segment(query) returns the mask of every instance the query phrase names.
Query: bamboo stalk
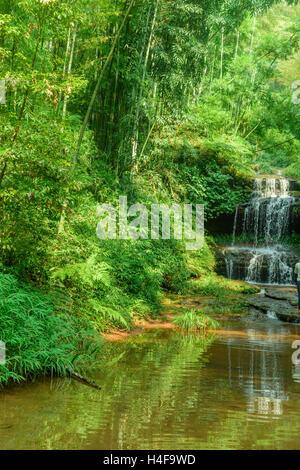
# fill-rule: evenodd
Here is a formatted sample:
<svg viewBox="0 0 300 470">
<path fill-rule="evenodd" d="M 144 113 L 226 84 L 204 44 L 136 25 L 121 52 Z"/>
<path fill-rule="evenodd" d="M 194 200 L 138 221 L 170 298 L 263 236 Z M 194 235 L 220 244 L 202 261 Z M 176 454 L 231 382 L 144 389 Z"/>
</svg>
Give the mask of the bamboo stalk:
<svg viewBox="0 0 300 470">
<path fill-rule="evenodd" d="M 123 29 L 126 23 L 129 16 L 131 10 L 136 0 L 131 0 L 131 1 L 121 25 L 115 37 L 109 53 L 104 64 L 90 100 L 89 104 L 80 132 L 75 153 L 73 158 L 73 162 L 71 172 L 74 172 L 79 155 L 83 139 L 92 110 L 96 97 L 104 76 L 106 70 L 111 60 L 114 51 Z M 68 204 L 69 187 L 68 185 L 66 192 L 66 197 L 62 207 L 62 210 L 58 229 L 58 233 L 62 232 L 64 228 L 65 215 Z"/>
</svg>

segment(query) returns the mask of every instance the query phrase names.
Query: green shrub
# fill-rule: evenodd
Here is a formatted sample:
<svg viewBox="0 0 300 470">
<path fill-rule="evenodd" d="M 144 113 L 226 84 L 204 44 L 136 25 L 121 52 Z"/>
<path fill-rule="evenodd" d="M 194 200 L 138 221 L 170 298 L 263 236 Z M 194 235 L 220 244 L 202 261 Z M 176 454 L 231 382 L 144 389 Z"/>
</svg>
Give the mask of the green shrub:
<svg viewBox="0 0 300 470">
<path fill-rule="evenodd" d="M 183 330 L 199 330 L 216 329 L 219 327 L 219 323 L 214 319 L 209 316 L 204 312 L 193 309 L 187 311 L 181 315 L 177 316 L 174 321 L 174 324 Z"/>
</svg>

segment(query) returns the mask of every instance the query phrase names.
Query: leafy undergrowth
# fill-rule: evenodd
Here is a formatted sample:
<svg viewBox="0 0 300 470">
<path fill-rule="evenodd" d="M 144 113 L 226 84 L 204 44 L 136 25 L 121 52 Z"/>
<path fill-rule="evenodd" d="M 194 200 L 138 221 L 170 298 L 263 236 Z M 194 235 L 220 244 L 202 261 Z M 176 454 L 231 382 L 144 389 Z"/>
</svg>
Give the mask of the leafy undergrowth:
<svg viewBox="0 0 300 470">
<path fill-rule="evenodd" d="M 61 266 L 52 271 L 52 281 L 63 289 L 67 289 L 68 294 L 72 300 L 72 311 L 78 316 L 92 322 L 98 330 L 104 332 L 116 328 L 129 331 L 133 326 L 134 317 L 145 318 L 159 314 L 161 306 L 161 300 L 165 290 L 176 293 L 183 292 L 186 287 L 189 274 L 185 264 L 185 254 L 181 244 L 171 241 L 164 241 L 104 240 L 100 242 L 96 238 L 91 230 L 88 237 L 72 237 L 72 245 L 66 252 L 55 248 L 56 257 L 55 262 Z M 75 262 L 77 252 L 83 247 L 86 259 L 80 262 Z M 64 247 L 68 246 L 66 241 Z"/>
<path fill-rule="evenodd" d="M 200 330 L 217 329 L 219 326 L 219 322 L 213 318 L 209 316 L 204 312 L 196 309 L 191 309 L 193 310 L 188 310 L 182 314 L 177 316 L 174 320 L 174 324 L 181 329 L 186 331 L 191 330 Z"/>
<path fill-rule="evenodd" d="M 86 367 L 99 354 L 101 347 L 101 340 L 91 325 L 67 314 L 55 312 L 55 306 L 52 297 L 30 287 L 22 285 L 14 276 L 0 272 L 0 339 L 5 343 L 6 353 L 6 363 L 0 365 L 0 386 L 13 382 L 19 382 L 26 379 L 32 379 L 40 375 L 50 375 L 65 376 L 74 370 L 79 371 Z"/>
<path fill-rule="evenodd" d="M 190 288 L 190 292 L 201 296 L 210 298 L 206 302 L 205 312 L 208 314 L 232 315 L 245 313 L 247 309 L 247 305 L 244 296 L 259 292 L 257 286 L 252 286 L 246 283 L 239 281 L 233 281 L 212 273 L 193 282 Z"/>
</svg>

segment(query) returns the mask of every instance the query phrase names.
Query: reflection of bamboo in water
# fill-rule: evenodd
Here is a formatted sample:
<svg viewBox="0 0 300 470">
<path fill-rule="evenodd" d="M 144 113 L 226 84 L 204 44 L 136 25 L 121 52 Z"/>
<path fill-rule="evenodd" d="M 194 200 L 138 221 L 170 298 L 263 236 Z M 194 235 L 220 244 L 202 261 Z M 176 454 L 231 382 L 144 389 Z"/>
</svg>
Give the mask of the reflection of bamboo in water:
<svg viewBox="0 0 300 470">
<path fill-rule="evenodd" d="M 174 409 L 174 414 L 168 418 L 177 420 L 177 415 L 175 410 L 183 406 L 182 400 L 185 400 L 185 406 L 187 410 L 194 408 L 198 400 L 199 390 L 192 393 L 189 389 L 183 397 L 182 395 L 182 387 L 178 386 L 186 380 L 186 375 L 179 372 L 186 369 L 186 364 L 199 363 L 199 369 L 203 367 L 204 363 L 202 356 L 213 339 L 213 337 L 198 336 L 185 336 L 174 334 L 175 341 L 171 341 L 171 346 L 170 350 L 166 351 L 166 343 L 156 344 L 144 357 L 142 363 L 147 363 L 146 375 L 149 376 L 148 368 L 154 371 L 153 380 L 147 384 L 147 391 L 140 390 L 135 400 L 131 400 L 130 405 L 122 414 L 124 421 L 128 430 L 127 437 L 127 446 L 134 445 L 139 436 L 143 435 L 145 431 L 145 425 L 159 422 L 163 423 L 165 418 L 164 410 Z M 141 415 L 145 418 L 147 415 L 147 423 L 138 419 Z M 170 397 L 172 397 L 172 402 L 170 405 Z"/>
<path fill-rule="evenodd" d="M 213 340 L 213 336 L 185 336 L 176 334 L 167 342 L 151 341 L 150 345 L 126 344 L 126 352 L 124 356 L 124 345 L 113 346 L 113 354 L 117 355 L 121 348 L 122 352 L 113 368 L 105 372 L 105 376 L 100 379 L 103 384 L 103 391 L 99 393 L 76 384 L 72 384 L 64 390 L 57 386 L 56 393 L 48 396 L 48 408 L 56 411 L 47 416 L 46 423 L 44 414 L 36 413 L 33 421 L 31 411 L 28 416 L 28 421 L 24 427 L 24 433 L 29 436 L 35 435 L 36 428 L 40 429 L 38 438 L 39 444 L 35 441 L 35 447 L 43 447 L 49 449 L 76 449 L 85 448 L 93 431 L 98 434 L 96 446 L 101 447 L 102 441 L 109 448 L 108 439 L 115 447 L 117 442 L 120 449 L 133 445 L 137 438 L 145 433 L 145 424 L 149 424 L 166 418 L 165 404 L 170 410 L 170 396 L 174 394 L 174 387 L 176 383 L 176 393 L 171 406 L 174 410 L 179 409 L 182 402 L 182 387 L 178 387 L 187 377 L 179 372 L 188 364 L 199 363 L 198 370 L 206 363 L 201 357 Z M 145 384 L 145 390 L 136 389 L 136 395 L 131 395 L 129 403 L 123 403 L 124 393 L 130 382 L 133 391 L 135 386 L 135 369 L 122 367 L 129 362 L 131 365 L 136 363 L 139 370 L 139 383 Z M 198 392 L 192 395 L 184 394 L 187 409 L 194 406 L 198 398 Z M 149 381 L 149 367 L 156 373 L 155 380 Z M 18 448 L 18 439 L 15 435 L 16 441 L 13 445 L 11 440 L 7 443 L 10 448 Z M 140 379 L 140 369 L 145 371 L 145 378 Z M 142 415 L 145 421 L 140 421 Z M 120 406 L 115 405 L 120 402 Z"/>
<path fill-rule="evenodd" d="M 230 339 L 227 343 L 229 361 L 228 362 L 228 375 L 230 384 L 232 385 L 233 368 L 237 366 L 238 372 L 237 378 L 239 386 L 249 398 L 247 409 L 248 412 L 263 414 L 273 414 L 277 415 L 282 413 L 282 400 L 287 400 L 288 396 L 285 391 L 282 377 L 280 377 L 278 365 L 278 354 L 281 348 L 280 344 L 269 342 L 272 331 L 272 326 L 267 331 L 268 334 L 262 342 L 262 335 L 257 335 L 255 330 L 247 330 L 248 337 L 252 340 L 253 346 L 256 346 L 257 350 L 251 349 L 246 354 L 247 363 L 245 360 L 245 351 L 236 348 L 237 359 L 234 365 L 231 352 L 233 343 L 239 340 Z M 244 362 L 241 366 L 241 356 L 242 352 L 244 356 Z"/>
<path fill-rule="evenodd" d="M 272 422 L 272 427 L 268 428 L 268 416 L 278 417 L 284 411 L 281 393 L 284 389 L 283 379 L 274 382 L 273 377 L 278 378 L 280 344 L 271 344 L 249 329 L 248 338 L 252 338 L 248 350 L 239 338 L 227 338 L 228 350 L 228 376 L 232 379 L 232 384 L 216 368 L 204 368 L 208 360 L 206 353 L 213 339 L 200 336 L 186 336 L 173 332 L 166 341 L 160 336 L 155 340 L 151 334 L 135 341 L 106 347 L 106 357 L 119 358 L 96 379 L 103 384 L 103 391 L 99 392 L 75 383 L 61 390 L 57 388 L 55 393 L 49 393 L 48 385 L 38 384 L 30 389 L 30 394 L 24 398 L 15 402 L 14 411 L 19 420 L 14 435 L 10 434 L 4 443 L 10 448 L 20 448 L 20 442 L 31 442 L 33 446 L 51 449 L 108 448 L 150 448 L 158 448 L 163 441 L 165 447 L 170 443 L 186 448 L 195 444 L 200 448 L 247 448 L 247 444 L 255 447 L 256 442 L 266 442 L 272 447 L 274 435 L 289 437 L 289 443 L 296 445 L 296 436 L 293 443 L 293 437 L 299 429 L 299 415 L 297 411 Z M 250 399 L 243 399 L 237 387 L 236 366 L 240 354 L 240 376 L 243 392 Z M 220 349 L 218 344 L 213 353 L 221 354 L 221 367 L 226 367 L 226 349 Z M 262 426 L 255 417 L 247 415 L 251 411 L 264 417 L 267 426 Z M 265 361 L 265 378 L 260 382 L 260 374 Z M 7 415 L 0 401 L 0 417 Z M 274 395 L 263 392 L 264 387 L 276 392 Z M 259 396 L 253 397 L 258 385 L 259 383 Z M 218 378 L 214 383 L 208 382 L 208 378 Z M 261 351 L 263 346 L 265 354 L 264 360 Z M 272 334 L 272 327 L 265 334 Z"/>
</svg>

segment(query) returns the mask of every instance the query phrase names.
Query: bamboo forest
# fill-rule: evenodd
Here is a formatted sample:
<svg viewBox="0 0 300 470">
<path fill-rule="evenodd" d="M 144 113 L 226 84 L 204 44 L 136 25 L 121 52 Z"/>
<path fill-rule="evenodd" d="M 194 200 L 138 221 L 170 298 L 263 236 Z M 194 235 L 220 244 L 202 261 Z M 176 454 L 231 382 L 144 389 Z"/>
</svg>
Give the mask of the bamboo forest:
<svg viewBox="0 0 300 470">
<path fill-rule="evenodd" d="M 0 450 L 182 450 L 300 450 L 300 2 L 291 0 L 0 0 Z"/>
</svg>

